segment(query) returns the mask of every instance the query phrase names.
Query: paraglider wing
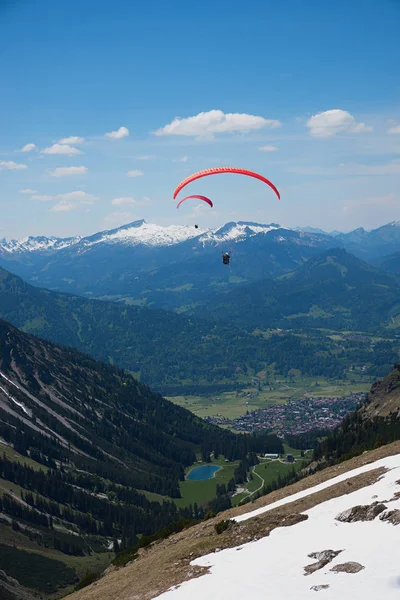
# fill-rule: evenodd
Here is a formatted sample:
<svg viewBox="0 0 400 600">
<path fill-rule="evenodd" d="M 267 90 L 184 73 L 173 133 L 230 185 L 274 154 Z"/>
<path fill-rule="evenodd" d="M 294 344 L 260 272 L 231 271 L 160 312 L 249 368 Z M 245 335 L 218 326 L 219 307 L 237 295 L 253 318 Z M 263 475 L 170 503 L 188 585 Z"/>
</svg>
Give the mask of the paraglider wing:
<svg viewBox="0 0 400 600">
<path fill-rule="evenodd" d="M 213 207 L 213 205 L 212 201 L 208 198 L 204 196 L 200 195 L 190 195 L 192 196 L 188 196 L 179 201 L 177 205 L 177 208 L 185 201 L 189 199 L 198 199 L 203 201 L 207 203 L 211 207 Z"/>
<path fill-rule="evenodd" d="M 176 188 L 174 192 L 174 199 L 183 188 L 191 182 L 203 177 L 216 174 L 227 173 L 231 173 L 244 175 L 252 177 L 257 179 L 263 182 L 269 186 L 276 194 L 279 200 L 281 195 L 273 183 L 263 176 L 250 170 L 232 167 L 217 167 L 200 171 L 193 174 L 184 179 Z"/>
</svg>

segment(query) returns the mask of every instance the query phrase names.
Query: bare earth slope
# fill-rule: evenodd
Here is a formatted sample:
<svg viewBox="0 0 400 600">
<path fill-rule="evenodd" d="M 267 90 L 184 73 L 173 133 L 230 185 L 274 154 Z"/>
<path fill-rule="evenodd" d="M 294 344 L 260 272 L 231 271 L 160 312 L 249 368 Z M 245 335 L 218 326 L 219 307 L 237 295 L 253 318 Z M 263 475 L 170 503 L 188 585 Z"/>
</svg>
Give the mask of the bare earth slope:
<svg viewBox="0 0 400 600">
<path fill-rule="evenodd" d="M 89 587 L 68 597 L 69 600 L 149 600 L 160 596 L 169 600 L 208 598 L 228 599 L 241 597 L 246 594 L 253 599 L 265 598 L 266 588 L 271 596 L 287 600 L 315 597 L 315 591 L 324 590 L 324 598 L 355 598 L 358 593 L 358 586 L 369 586 L 374 579 L 382 586 L 382 595 L 364 595 L 363 600 L 398 597 L 397 577 L 390 560 L 387 571 L 381 566 L 379 576 L 361 550 L 365 547 L 376 548 L 381 563 L 393 555 L 394 535 L 400 540 L 400 532 L 395 525 L 400 507 L 400 440 L 334 466 L 257 500 L 250 511 L 248 505 L 220 514 L 215 518 L 140 551 L 139 559 L 121 569 L 110 568 L 103 578 Z M 383 502 L 385 510 L 371 522 L 353 523 L 337 521 L 336 516 L 360 504 L 360 497 L 365 503 Z M 214 529 L 215 523 L 228 518 L 237 522 L 221 535 L 217 535 Z M 325 563 L 323 567 L 305 570 L 306 566 L 319 561 Z M 367 544 L 365 537 L 370 530 L 374 542 Z M 357 541 L 360 548 L 352 553 Z M 326 528 L 318 528 L 324 521 Z M 308 544 L 302 544 L 301 540 L 309 540 Z"/>
</svg>

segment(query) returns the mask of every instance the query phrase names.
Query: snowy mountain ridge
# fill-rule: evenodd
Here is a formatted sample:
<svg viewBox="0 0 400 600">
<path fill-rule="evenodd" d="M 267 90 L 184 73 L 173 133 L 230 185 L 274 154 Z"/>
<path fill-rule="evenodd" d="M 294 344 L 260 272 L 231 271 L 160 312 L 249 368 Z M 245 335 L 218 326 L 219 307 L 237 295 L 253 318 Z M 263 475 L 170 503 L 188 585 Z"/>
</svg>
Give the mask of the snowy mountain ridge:
<svg viewBox="0 0 400 600">
<path fill-rule="evenodd" d="M 63 238 L 39 236 L 38 237 L 28 236 L 17 240 L 12 240 L 8 242 L 4 239 L 0 244 L 0 252 L 3 251 L 8 254 L 19 253 L 27 253 L 51 251 L 58 251 L 72 246 L 80 242 L 81 238 L 80 236 L 69 238 Z"/>
<path fill-rule="evenodd" d="M 204 245 L 211 243 L 219 243 L 228 241 L 235 242 L 240 241 L 258 234 L 266 234 L 271 231 L 282 227 L 276 224 L 264 225 L 248 222 L 228 223 L 221 227 L 214 229 L 202 229 L 191 226 L 174 225 L 164 226 L 148 223 L 144 220 L 138 220 L 123 226 L 84 237 L 79 236 L 68 238 L 47 237 L 43 236 L 35 237 L 31 236 L 16 240 L 0 243 L 0 250 L 9 254 L 35 252 L 56 252 L 76 245 L 82 251 L 99 244 L 120 244 L 130 246 L 142 245 L 149 247 L 155 247 L 172 246 L 196 238 Z"/>
</svg>

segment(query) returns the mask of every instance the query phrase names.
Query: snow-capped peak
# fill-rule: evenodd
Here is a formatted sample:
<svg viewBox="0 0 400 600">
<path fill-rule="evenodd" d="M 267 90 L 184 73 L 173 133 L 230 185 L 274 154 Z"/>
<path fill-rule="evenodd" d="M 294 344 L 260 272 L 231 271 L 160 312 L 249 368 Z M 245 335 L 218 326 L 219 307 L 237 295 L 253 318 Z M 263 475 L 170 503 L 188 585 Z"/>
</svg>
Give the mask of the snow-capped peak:
<svg viewBox="0 0 400 600">
<path fill-rule="evenodd" d="M 236 242 L 260 234 L 266 234 L 274 230 L 281 229 L 281 226 L 277 224 L 272 224 L 264 225 L 251 222 L 244 222 L 240 221 L 238 222 L 229 222 L 222 227 L 216 230 L 210 230 L 200 237 L 199 241 L 204 244 L 208 242 L 218 242 L 216 243 L 231 241 Z"/>
<path fill-rule="evenodd" d="M 78 243 L 81 239 L 79 236 L 70 238 L 63 238 L 39 236 L 37 237 L 29 236 L 17 240 L 13 239 L 8 242 L 6 241 L 0 243 L 0 250 L 9 253 L 41 252 L 48 251 L 57 251 Z"/>
<path fill-rule="evenodd" d="M 194 226 L 186 226 L 178 225 L 162 226 L 148 223 L 144 220 L 139 220 L 115 229 L 102 232 L 90 237 L 82 239 L 82 242 L 85 247 L 101 243 L 122 243 L 127 245 L 164 246 L 168 246 L 176 244 L 198 236 L 206 232 L 207 230 L 195 228 Z"/>
</svg>

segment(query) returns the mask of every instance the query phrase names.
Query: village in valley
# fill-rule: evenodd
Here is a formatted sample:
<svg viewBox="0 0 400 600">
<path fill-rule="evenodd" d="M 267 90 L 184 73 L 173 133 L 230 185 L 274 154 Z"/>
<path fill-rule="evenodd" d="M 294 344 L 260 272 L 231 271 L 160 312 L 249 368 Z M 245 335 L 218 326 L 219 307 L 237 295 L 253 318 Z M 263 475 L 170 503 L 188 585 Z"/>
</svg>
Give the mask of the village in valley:
<svg viewBox="0 0 400 600">
<path fill-rule="evenodd" d="M 314 430 L 333 430 L 339 425 L 345 416 L 351 412 L 361 403 L 365 400 L 366 393 L 358 392 L 339 397 L 303 397 L 290 400 L 284 404 L 272 404 L 264 408 L 248 411 L 238 418 L 232 420 L 222 416 L 209 416 L 205 418 L 208 422 L 231 428 L 237 431 L 248 432 L 272 431 L 282 436 L 286 434 L 301 434 Z"/>
</svg>

